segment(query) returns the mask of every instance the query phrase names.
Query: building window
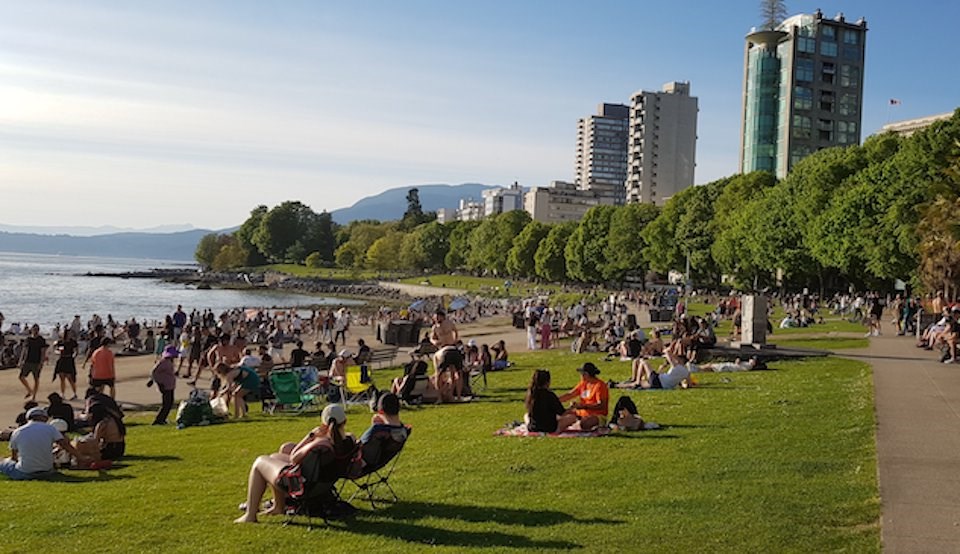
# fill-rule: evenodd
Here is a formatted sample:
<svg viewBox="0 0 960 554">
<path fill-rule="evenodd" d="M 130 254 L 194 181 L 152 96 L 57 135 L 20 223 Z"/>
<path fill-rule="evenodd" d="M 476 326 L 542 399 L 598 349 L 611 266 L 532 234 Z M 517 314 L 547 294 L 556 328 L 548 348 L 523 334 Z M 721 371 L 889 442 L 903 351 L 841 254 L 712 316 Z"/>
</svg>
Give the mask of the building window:
<svg viewBox="0 0 960 554">
<path fill-rule="evenodd" d="M 858 87 L 860 79 L 860 70 L 858 67 L 845 64 L 841 65 L 840 80 L 841 86 L 848 87 Z"/>
<path fill-rule="evenodd" d="M 852 94 L 842 94 L 840 97 L 839 108 L 838 110 L 840 115 L 854 116 L 857 115 L 858 105 L 857 96 Z"/>
<path fill-rule="evenodd" d="M 807 59 L 798 59 L 796 65 L 796 80 L 799 81 L 812 82 L 814 77 L 814 64 L 813 60 Z"/>
<path fill-rule="evenodd" d="M 836 30 L 834 27 L 827 25 L 823 25 L 821 28 L 821 35 L 823 38 L 834 39 L 836 38 Z"/>
<path fill-rule="evenodd" d="M 847 29 L 843 31 L 843 40 L 844 44 L 853 45 L 858 44 L 858 37 L 859 33 L 856 31 Z"/>
<path fill-rule="evenodd" d="M 816 45 L 815 39 L 807 37 L 797 37 L 797 51 L 805 53 L 815 53 Z"/>
<path fill-rule="evenodd" d="M 853 122 L 837 121 L 837 144 L 858 144 L 857 123 Z"/>
<path fill-rule="evenodd" d="M 855 62 L 859 61 L 860 57 L 860 51 L 858 47 L 845 46 L 841 49 L 841 53 L 842 59 Z"/>
<path fill-rule="evenodd" d="M 837 43 L 830 41 L 822 41 L 820 45 L 820 49 L 821 55 L 831 57 L 837 57 Z"/>
<path fill-rule="evenodd" d="M 799 115 L 793 115 L 793 126 L 792 133 L 794 138 L 805 139 L 810 139 L 812 136 L 812 121 L 810 117 Z"/>
<path fill-rule="evenodd" d="M 806 110 L 812 109 L 813 105 L 813 92 L 811 88 L 806 87 L 796 86 L 794 90 L 794 108 Z"/>
</svg>

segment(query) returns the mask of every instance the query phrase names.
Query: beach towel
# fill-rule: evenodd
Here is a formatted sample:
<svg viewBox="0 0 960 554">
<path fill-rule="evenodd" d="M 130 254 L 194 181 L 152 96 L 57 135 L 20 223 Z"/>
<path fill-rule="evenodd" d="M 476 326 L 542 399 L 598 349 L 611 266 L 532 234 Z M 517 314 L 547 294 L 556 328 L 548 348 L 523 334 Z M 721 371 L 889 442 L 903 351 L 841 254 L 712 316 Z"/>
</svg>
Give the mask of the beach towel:
<svg viewBox="0 0 960 554">
<path fill-rule="evenodd" d="M 602 437 L 610 434 L 611 430 L 606 427 L 600 427 L 592 431 L 567 431 L 556 433 L 549 433 L 528 431 L 526 425 L 522 424 L 516 427 L 509 426 L 498 430 L 493 434 L 497 436 L 526 437 L 548 437 L 571 438 L 585 438 Z"/>
</svg>

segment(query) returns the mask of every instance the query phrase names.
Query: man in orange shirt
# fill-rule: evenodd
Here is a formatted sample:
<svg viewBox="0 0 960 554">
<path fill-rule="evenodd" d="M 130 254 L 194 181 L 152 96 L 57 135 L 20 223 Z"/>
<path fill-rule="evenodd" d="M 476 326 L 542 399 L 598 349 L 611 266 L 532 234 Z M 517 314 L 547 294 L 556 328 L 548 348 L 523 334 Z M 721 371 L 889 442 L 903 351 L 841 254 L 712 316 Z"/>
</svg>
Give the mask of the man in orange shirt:
<svg viewBox="0 0 960 554">
<path fill-rule="evenodd" d="M 590 431 L 606 423 L 608 412 L 609 391 L 607 384 L 596 377 L 601 372 L 592 362 L 586 362 L 577 370 L 581 375 L 581 380 L 571 391 L 559 397 L 561 403 L 576 398 L 580 399 L 571 404 L 570 408 L 573 409 L 579 421 L 580 431 Z"/>
<path fill-rule="evenodd" d="M 115 398 L 115 358 L 114 354 L 110 349 L 111 339 L 105 337 L 99 348 L 93 352 L 90 358 L 91 370 L 91 387 L 95 388 L 98 392 L 103 393 L 104 386 L 110 386 L 110 397 Z"/>
</svg>

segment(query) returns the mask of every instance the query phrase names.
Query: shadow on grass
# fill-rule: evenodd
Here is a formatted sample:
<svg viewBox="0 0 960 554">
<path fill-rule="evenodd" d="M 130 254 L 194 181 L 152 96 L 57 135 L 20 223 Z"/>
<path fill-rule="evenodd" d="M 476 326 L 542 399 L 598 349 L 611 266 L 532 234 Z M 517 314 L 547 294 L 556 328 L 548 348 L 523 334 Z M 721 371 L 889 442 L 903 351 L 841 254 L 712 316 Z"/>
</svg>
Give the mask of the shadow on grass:
<svg viewBox="0 0 960 554">
<path fill-rule="evenodd" d="M 618 439 L 642 439 L 646 440 L 667 439 L 678 439 L 683 438 L 679 435 L 667 434 L 655 434 L 655 429 L 641 433 L 634 433 L 628 434 L 626 433 L 609 435 L 611 438 Z M 662 430 L 665 427 L 661 427 Z"/>
<path fill-rule="evenodd" d="M 583 545 L 563 540 L 539 540 L 524 536 L 495 531 L 478 531 L 442 529 L 423 525 L 390 521 L 365 521 L 361 519 L 354 519 L 342 527 L 336 526 L 339 530 L 355 534 L 372 535 L 399 540 L 409 543 L 431 546 L 476 547 L 503 547 L 527 549 L 544 549 L 559 550 L 582 549 Z"/>
<path fill-rule="evenodd" d="M 402 501 L 378 513 L 395 520 L 416 520 L 426 518 L 448 519 L 478 523 L 497 523 L 505 525 L 546 526 L 572 522 L 577 523 L 619 524 L 623 521 L 597 518 L 578 519 L 575 515 L 553 510 L 535 510 L 519 508 L 492 506 L 480 506 Z"/>
<path fill-rule="evenodd" d="M 79 471 L 68 473 L 58 473 L 50 477 L 42 480 L 44 481 L 60 483 L 89 483 L 121 480 L 134 479 L 133 475 L 117 474 L 102 470 L 100 471 Z"/>
<path fill-rule="evenodd" d="M 124 462 L 129 461 L 179 461 L 183 459 L 180 456 L 170 455 L 149 455 L 125 454 L 122 459 Z"/>
</svg>

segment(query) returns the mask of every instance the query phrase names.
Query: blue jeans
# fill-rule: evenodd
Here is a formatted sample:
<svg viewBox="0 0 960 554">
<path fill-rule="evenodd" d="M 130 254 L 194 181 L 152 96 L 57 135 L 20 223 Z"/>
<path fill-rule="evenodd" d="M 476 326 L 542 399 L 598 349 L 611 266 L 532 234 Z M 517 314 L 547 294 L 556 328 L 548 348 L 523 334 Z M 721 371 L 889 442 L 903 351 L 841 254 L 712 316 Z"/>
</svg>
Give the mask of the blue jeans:
<svg viewBox="0 0 960 554">
<path fill-rule="evenodd" d="M 0 460 L 0 472 L 13 480 L 29 480 L 35 478 L 34 474 L 22 472 L 16 466 L 16 462 L 11 459 Z"/>
</svg>

